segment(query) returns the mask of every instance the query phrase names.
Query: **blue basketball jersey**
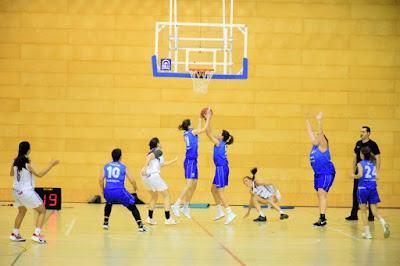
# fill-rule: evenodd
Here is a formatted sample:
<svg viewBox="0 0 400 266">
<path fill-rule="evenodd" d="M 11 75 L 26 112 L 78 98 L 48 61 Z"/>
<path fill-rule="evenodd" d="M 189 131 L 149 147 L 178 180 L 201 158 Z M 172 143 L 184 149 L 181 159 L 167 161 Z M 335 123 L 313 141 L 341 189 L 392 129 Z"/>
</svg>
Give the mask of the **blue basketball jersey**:
<svg viewBox="0 0 400 266">
<path fill-rule="evenodd" d="M 107 189 L 124 188 L 124 184 L 126 173 L 126 166 L 120 162 L 118 161 L 116 162 L 111 162 L 105 165 L 103 169 L 104 169 L 105 185 L 105 189 Z"/>
<path fill-rule="evenodd" d="M 223 166 L 228 165 L 227 154 L 227 146 L 225 142 L 221 140 L 218 146 L 216 145 L 214 145 L 214 155 L 213 153 L 214 164 L 217 166 Z"/>
<path fill-rule="evenodd" d="M 184 137 L 186 145 L 186 158 L 189 159 L 193 160 L 198 158 L 198 136 L 193 134 L 192 129 L 190 129 L 184 132 Z"/>
<path fill-rule="evenodd" d="M 363 160 L 359 162 L 361 164 L 363 171 L 363 176 L 359 179 L 358 186 L 359 187 L 372 188 L 376 187 L 376 167 L 374 163 L 368 160 Z"/>
<path fill-rule="evenodd" d="M 313 169 L 315 174 L 326 174 L 333 175 L 336 173 L 335 170 L 333 163 L 331 162 L 331 158 L 329 148 L 324 152 L 321 152 L 318 148 L 318 146 L 313 145 L 312 149 L 310 153 L 310 163 Z"/>
</svg>

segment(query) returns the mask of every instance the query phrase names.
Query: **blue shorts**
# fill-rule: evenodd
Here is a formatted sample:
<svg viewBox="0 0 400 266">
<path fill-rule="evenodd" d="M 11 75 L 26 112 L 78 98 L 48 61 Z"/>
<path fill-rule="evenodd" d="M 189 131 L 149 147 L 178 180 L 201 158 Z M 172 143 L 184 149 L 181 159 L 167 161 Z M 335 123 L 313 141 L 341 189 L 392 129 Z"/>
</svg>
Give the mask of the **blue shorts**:
<svg viewBox="0 0 400 266">
<path fill-rule="evenodd" d="M 317 192 L 319 188 L 321 188 L 327 192 L 328 192 L 333 183 L 335 176 L 334 174 L 315 174 L 314 177 L 314 188 Z"/>
<path fill-rule="evenodd" d="M 184 165 L 185 177 L 187 179 L 198 179 L 198 173 L 197 160 L 189 159 L 186 158 L 184 161 Z"/>
<path fill-rule="evenodd" d="M 116 204 L 121 204 L 126 207 L 135 204 L 135 198 L 124 188 L 118 188 L 114 189 L 105 189 L 104 192 L 104 196 L 107 202 L 107 203 Z"/>
<path fill-rule="evenodd" d="M 216 166 L 215 176 L 214 177 L 213 184 L 215 184 L 217 188 L 223 188 L 228 185 L 229 169 L 228 165 L 224 165 L 226 166 Z"/>
<path fill-rule="evenodd" d="M 379 193 L 378 195 L 377 188 L 375 187 L 358 187 L 357 194 L 357 196 L 359 204 L 368 204 L 366 203 L 372 204 L 376 204 L 380 202 Z"/>
</svg>

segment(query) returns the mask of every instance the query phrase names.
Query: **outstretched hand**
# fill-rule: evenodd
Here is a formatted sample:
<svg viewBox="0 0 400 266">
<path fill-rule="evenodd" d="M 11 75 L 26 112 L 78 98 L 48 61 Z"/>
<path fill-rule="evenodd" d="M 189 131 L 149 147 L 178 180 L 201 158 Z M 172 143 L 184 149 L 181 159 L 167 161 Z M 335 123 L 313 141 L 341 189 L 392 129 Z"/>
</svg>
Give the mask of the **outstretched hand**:
<svg viewBox="0 0 400 266">
<path fill-rule="evenodd" d="M 316 116 L 316 118 L 319 122 L 323 117 L 323 112 L 319 112 Z"/>
<path fill-rule="evenodd" d="M 51 167 L 54 167 L 55 165 L 59 164 L 59 160 L 53 160 L 53 158 L 50 162 Z"/>
</svg>

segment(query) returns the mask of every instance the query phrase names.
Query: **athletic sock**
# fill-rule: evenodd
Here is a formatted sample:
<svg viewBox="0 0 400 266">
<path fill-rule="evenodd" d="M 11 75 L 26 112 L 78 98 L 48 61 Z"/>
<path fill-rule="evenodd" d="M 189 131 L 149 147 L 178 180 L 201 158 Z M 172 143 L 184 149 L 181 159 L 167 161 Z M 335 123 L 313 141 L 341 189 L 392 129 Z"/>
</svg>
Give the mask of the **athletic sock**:
<svg viewBox="0 0 400 266">
<path fill-rule="evenodd" d="M 265 215 L 263 211 L 261 210 L 260 209 L 259 214 L 261 217 L 265 217 Z"/>
<path fill-rule="evenodd" d="M 151 220 L 153 217 L 153 210 L 148 210 L 148 216 Z"/>
<path fill-rule="evenodd" d="M 40 235 L 41 232 L 41 228 L 35 228 L 35 233 L 36 235 Z"/>
<path fill-rule="evenodd" d="M 279 210 L 280 214 L 284 214 L 283 210 L 281 210 L 283 209 Z"/>
<path fill-rule="evenodd" d="M 229 207 L 227 207 L 226 210 L 228 214 L 231 214 L 232 212 L 231 208 Z"/>
<path fill-rule="evenodd" d="M 222 206 L 219 204 L 217 204 L 216 207 L 218 212 L 223 212 Z"/>
<path fill-rule="evenodd" d="M 326 220 L 325 214 L 320 214 L 320 218 L 322 221 Z"/>
<path fill-rule="evenodd" d="M 13 234 L 15 235 L 19 235 L 19 229 L 15 228 L 13 230 Z"/>
<path fill-rule="evenodd" d="M 379 221 L 381 224 L 384 230 L 385 230 L 385 226 L 386 222 L 385 222 L 384 218 L 380 218 Z"/>
<path fill-rule="evenodd" d="M 368 225 L 364 226 L 364 232 L 369 235 L 371 234 L 370 231 L 370 229 Z"/>
<path fill-rule="evenodd" d="M 175 203 L 174 205 L 176 206 L 180 206 L 181 202 L 181 200 L 182 199 L 178 198 Z"/>
<path fill-rule="evenodd" d="M 165 217 L 167 220 L 170 219 L 170 211 L 165 211 Z"/>
<path fill-rule="evenodd" d="M 107 224 L 108 224 L 109 220 L 109 217 L 104 217 L 104 223 Z"/>
</svg>

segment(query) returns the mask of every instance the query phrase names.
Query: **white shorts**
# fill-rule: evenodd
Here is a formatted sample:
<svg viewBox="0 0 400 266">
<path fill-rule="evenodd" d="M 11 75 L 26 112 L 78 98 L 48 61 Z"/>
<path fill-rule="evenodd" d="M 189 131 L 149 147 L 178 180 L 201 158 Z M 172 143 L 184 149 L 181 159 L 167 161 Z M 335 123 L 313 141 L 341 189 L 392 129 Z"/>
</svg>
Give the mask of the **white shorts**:
<svg viewBox="0 0 400 266">
<path fill-rule="evenodd" d="M 164 191 L 168 189 L 168 187 L 164 180 L 162 179 L 160 175 L 152 175 L 148 177 L 146 176 L 142 176 L 142 180 L 144 185 L 147 190 L 155 192 L 159 192 Z"/>
<path fill-rule="evenodd" d="M 15 200 L 15 207 L 26 206 L 24 207 L 31 208 L 36 208 L 40 206 L 43 202 L 39 195 L 33 190 L 23 190 L 25 191 L 17 190 L 13 190 L 13 196 Z"/>
</svg>

